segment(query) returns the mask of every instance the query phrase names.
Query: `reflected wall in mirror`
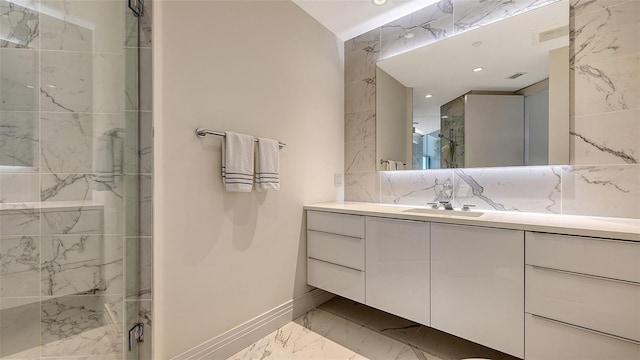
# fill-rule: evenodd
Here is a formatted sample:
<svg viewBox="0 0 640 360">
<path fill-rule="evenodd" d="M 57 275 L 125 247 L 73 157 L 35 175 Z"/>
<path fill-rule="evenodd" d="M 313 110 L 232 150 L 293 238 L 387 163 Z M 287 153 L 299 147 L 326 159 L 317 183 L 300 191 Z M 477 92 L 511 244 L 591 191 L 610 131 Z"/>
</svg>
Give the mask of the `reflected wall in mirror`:
<svg viewBox="0 0 640 360">
<path fill-rule="evenodd" d="M 569 164 L 569 3 L 564 0 L 377 62 L 376 104 L 377 112 L 377 146 L 381 170 L 406 169 L 426 169 Z M 406 165 L 389 168 L 388 163 Z"/>
</svg>

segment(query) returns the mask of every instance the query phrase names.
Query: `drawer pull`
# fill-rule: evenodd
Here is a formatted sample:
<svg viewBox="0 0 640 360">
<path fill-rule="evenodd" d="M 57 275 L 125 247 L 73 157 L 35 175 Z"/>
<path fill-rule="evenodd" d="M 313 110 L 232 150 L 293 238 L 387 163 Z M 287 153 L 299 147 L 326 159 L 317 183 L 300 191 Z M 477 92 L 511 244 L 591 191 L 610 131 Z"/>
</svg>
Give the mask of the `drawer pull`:
<svg viewBox="0 0 640 360">
<path fill-rule="evenodd" d="M 308 257 L 308 259 L 311 259 L 325 263 L 331 264 L 337 266 L 348 269 L 360 272 L 364 272 L 362 270 L 347 266 L 328 261 L 327 260 L 319 259 L 312 257 Z"/>
<path fill-rule="evenodd" d="M 557 320 L 549 318 L 534 314 L 530 314 L 532 317 L 558 324 L 577 329 L 608 337 L 611 338 L 636 345 L 640 345 L 640 341 L 635 340 L 626 338 L 595 330 L 576 325 Z"/>
<path fill-rule="evenodd" d="M 534 269 L 538 269 L 567 274 L 590 278 L 610 281 L 617 282 L 625 284 L 638 286 L 640 283 L 635 282 L 631 281 L 612 278 L 594 275 L 580 273 L 566 270 L 563 270 L 535 265 L 526 264 Z"/>
</svg>

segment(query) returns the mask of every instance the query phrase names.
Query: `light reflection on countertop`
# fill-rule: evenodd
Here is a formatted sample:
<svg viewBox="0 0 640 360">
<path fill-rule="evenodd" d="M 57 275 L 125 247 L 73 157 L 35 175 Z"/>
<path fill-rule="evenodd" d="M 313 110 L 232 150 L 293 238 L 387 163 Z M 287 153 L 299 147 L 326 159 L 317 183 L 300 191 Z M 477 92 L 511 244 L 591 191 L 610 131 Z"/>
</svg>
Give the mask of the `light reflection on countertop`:
<svg viewBox="0 0 640 360">
<path fill-rule="evenodd" d="M 640 219 L 551 214 L 497 211 L 479 210 L 483 215 L 474 217 L 459 215 L 442 210 L 442 216 L 432 212 L 427 213 L 409 212 L 405 210 L 420 208 L 414 205 L 401 205 L 357 202 L 350 202 L 334 203 L 323 203 L 303 206 L 307 210 L 314 210 L 348 214 L 376 216 L 400 219 L 428 221 L 432 222 L 479 226 L 574 235 L 620 239 L 627 240 L 640 241 Z"/>
</svg>

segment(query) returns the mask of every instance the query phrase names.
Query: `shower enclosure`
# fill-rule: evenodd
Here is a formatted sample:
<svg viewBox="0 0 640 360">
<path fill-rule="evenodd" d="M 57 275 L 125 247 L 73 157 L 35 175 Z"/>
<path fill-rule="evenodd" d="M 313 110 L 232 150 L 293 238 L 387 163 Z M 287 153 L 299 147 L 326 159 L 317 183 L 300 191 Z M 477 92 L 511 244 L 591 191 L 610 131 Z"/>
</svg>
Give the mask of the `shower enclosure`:
<svg viewBox="0 0 640 360">
<path fill-rule="evenodd" d="M 127 3 L 122 0 L 0 0 L 0 359 L 124 359 L 151 358 L 151 238 L 152 130 L 150 95 L 150 3 Z"/>
</svg>

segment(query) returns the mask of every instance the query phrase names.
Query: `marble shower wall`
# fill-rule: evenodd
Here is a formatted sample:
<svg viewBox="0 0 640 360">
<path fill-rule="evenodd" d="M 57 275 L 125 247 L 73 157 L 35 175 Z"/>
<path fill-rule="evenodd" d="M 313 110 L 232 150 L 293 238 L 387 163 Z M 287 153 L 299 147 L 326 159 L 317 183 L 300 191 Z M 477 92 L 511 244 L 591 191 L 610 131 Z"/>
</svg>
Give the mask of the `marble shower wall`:
<svg viewBox="0 0 640 360">
<path fill-rule="evenodd" d="M 129 324 L 150 319 L 152 140 L 151 94 L 150 63 L 150 16 L 141 20 L 131 16 L 124 1 L 24 0 L 0 0 L 0 358 L 55 359 L 86 356 L 121 360 L 125 355 L 126 333 Z M 146 342 L 147 351 L 140 349 L 142 358 L 150 358 L 150 343 Z"/>
<path fill-rule="evenodd" d="M 571 43 L 571 164 L 564 166 L 410 171 L 389 173 L 375 171 L 375 62 L 382 59 L 512 16 L 556 1 L 517 1 L 443 0 L 413 14 L 346 42 L 345 159 L 345 199 L 349 201 L 366 201 L 420 205 L 435 200 L 446 198 L 460 205 L 473 204 L 482 209 L 640 218 L 640 2 L 633 0 L 572 0 L 570 17 Z M 415 35 L 407 40 L 406 33 Z"/>
</svg>

